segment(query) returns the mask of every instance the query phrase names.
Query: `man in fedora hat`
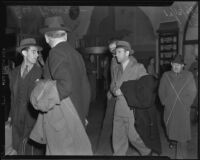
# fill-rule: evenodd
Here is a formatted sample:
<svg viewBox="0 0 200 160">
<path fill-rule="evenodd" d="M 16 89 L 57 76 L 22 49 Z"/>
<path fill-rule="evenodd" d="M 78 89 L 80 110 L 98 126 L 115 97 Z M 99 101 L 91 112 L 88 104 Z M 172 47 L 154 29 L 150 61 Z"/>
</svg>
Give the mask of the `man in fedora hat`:
<svg viewBox="0 0 200 160">
<path fill-rule="evenodd" d="M 47 42 L 51 48 L 49 55 L 44 66 L 44 71 L 43 75 L 44 79 L 56 80 L 56 85 L 59 96 L 59 100 L 62 101 L 69 97 L 74 105 L 80 119 L 81 124 L 85 126 L 86 122 L 86 115 L 87 117 L 90 101 L 90 97 L 91 97 L 89 80 L 88 79 L 84 62 L 82 56 L 73 48 L 70 45 L 67 41 L 67 35 L 70 30 L 64 23 L 62 17 L 58 16 L 51 17 L 47 17 L 45 20 L 45 28 L 43 28 L 39 31 L 45 36 L 46 43 Z M 52 141 L 53 138 L 49 139 L 47 137 L 48 150 L 49 152 L 45 154 L 67 154 L 71 151 L 69 148 L 73 147 L 71 141 L 76 142 L 77 140 L 72 135 L 69 140 L 66 138 L 69 133 L 65 127 L 62 131 L 64 133 L 65 131 L 65 139 L 60 139 L 63 137 L 59 137 L 59 132 L 57 132 L 58 136 L 56 137 L 57 141 Z M 72 121 L 66 122 L 72 125 L 77 122 Z M 90 151 L 90 146 L 86 145 L 85 144 L 85 148 L 89 148 Z M 75 153 L 75 147 L 72 153 Z M 48 114 L 48 109 L 45 113 Z M 54 146 L 59 146 L 59 149 Z M 59 144 L 58 142 L 64 142 Z M 65 148 L 61 147 L 65 145 Z M 89 151 L 88 154 L 92 154 Z M 78 149 L 77 152 L 78 155 Z"/>
<path fill-rule="evenodd" d="M 115 54 L 117 62 L 120 64 L 119 67 L 115 68 L 114 73 L 113 80 L 112 80 L 110 89 L 112 93 L 116 98 L 115 108 L 114 112 L 113 131 L 113 137 L 112 135 L 113 143 L 114 155 L 126 155 L 127 149 L 128 151 L 129 141 L 131 142 L 133 146 L 137 148 L 141 155 L 148 155 L 151 151 L 144 143 L 137 132 L 134 125 L 135 120 L 134 117 L 133 110 L 131 110 L 127 104 L 126 100 L 121 91 L 120 88 L 123 82 L 130 80 L 133 80 L 138 79 L 142 76 L 147 74 L 145 69 L 143 65 L 137 62 L 137 60 L 132 56 L 134 52 L 129 42 L 125 41 L 117 41 L 116 44 Z M 131 56 L 132 58 L 129 57 Z"/>
<path fill-rule="evenodd" d="M 164 122 L 166 126 L 166 129 L 169 140 L 171 140 L 177 142 L 177 147 L 176 158 L 181 159 L 188 158 L 186 157 L 187 147 L 187 141 L 191 140 L 190 116 L 190 108 L 193 102 L 197 92 L 197 88 L 196 87 L 194 78 L 191 72 L 183 69 L 184 65 L 184 61 L 182 56 L 181 55 L 176 55 L 171 63 L 172 67 L 172 70 L 164 73 L 160 81 L 159 90 L 159 94 L 160 100 L 162 104 L 165 108 L 164 113 Z"/>
<path fill-rule="evenodd" d="M 42 47 L 39 46 L 34 38 L 26 38 L 21 40 L 20 45 L 15 50 L 20 53 L 23 57 L 23 61 L 21 65 L 18 66 L 9 73 L 9 82 L 11 93 L 11 107 L 9 120 L 12 126 L 12 143 L 13 147 L 17 152 L 18 155 L 42 154 L 42 148 L 38 148 L 39 145 L 36 144 L 28 138 L 31 131 L 36 121 L 38 113 L 36 110 L 34 110 L 30 103 L 30 94 L 34 86 L 37 79 L 41 78 L 42 72 L 41 67 L 37 63 L 38 56 L 38 52 L 42 50 Z"/>
</svg>

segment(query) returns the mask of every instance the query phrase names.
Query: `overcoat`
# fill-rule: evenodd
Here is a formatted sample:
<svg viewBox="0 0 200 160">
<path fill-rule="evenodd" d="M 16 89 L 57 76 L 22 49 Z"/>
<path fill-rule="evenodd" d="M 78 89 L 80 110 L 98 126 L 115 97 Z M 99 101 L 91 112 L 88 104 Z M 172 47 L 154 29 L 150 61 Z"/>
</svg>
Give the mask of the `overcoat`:
<svg viewBox="0 0 200 160">
<path fill-rule="evenodd" d="M 190 116 L 190 108 L 193 102 L 197 92 L 197 88 L 196 87 L 194 78 L 191 72 L 189 71 L 184 70 L 180 72 L 182 73 L 176 74 L 175 72 L 171 71 L 165 72 L 162 77 L 160 81 L 159 90 L 159 96 L 162 104 L 165 108 L 164 109 L 164 120 L 166 127 L 167 133 L 169 137 L 169 139 L 174 140 L 181 142 L 185 142 L 191 139 L 191 135 Z"/>
<path fill-rule="evenodd" d="M 92 151 L 90 142 L 84 127 L 70 98 L 68 97 L 60 101 L 56 85 L 57 81 L 47 80 L 39 81 L 31 94 L 31 102 L 36 110 L 40 110 L 42 113 L 38 115 L 38 120 L 31 133 L 30 138 L 39 143 L 46 144 L 46 155 L 92 155 Z"/>
<path fill-rule="evenodd" d="M 18 154 L 22 154 L 22 145 L 24 138 L 28 137 L 36 121 L 38 115 L 38 111 L 35 110 L 32 106 L 30 102 L 30 96 L 31 92 L 35 85 L 35 80 L 41 78 L 42 73 L 42 69 L 39 66 L 35 65 L 33 67 L 29 72 L 25 78 L 26 79 L 22 79 L 20 73 L 21 69 L 21 65 L 19 65 L 13 70 L 9 73 L 9 84 L 11 92 L 11 107 L 10 114 L 12 121 L 11 120 L 12 128 L 12 142 L 13 147 L 17 152 Z"/>
<path fill-rule="evenodd" d="M 161 153 L 161 144 L 159 131 L 157 119 L 157 114 L 155 106 L 156 88 L 157 83 L 156 82 L 155 78 L 151 75 L 146 75 L 139 78 L 141 79 L 135 80 L 131 80 L 124 82 L 120 88 L 130 108 L 133 109 L 134 114 L 135 118 L 135 126 L 137 131 L 141 137 L 147 147 L 152 149 L 155 152 L 159 154 Z"/>
<path fill-rule="evenodd" d="M 46 61 L 44 68 L 44 79 L 49 79 L 56 80 L 56 84 L 59 95 L 60 100 L 62 100 L 67 97 L 70 97 L 75 107 L 82 122 L 84 123 L 88 113 L 91 95 L 90 85 L 89 82 L 86 71 L 85 65 L 82 57 L 75 49 L 70 46 L 68 42 L 61 42 L 58 44 L 50 50 L 49 55 Z"/>
</svg>

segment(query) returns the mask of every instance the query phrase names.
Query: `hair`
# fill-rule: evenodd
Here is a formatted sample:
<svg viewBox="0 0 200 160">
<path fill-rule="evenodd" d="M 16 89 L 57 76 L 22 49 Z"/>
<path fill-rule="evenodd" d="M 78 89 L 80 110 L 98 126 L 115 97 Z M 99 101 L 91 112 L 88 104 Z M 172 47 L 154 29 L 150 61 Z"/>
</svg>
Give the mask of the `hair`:
<svg viewBox="0 0 200 160">
<path fill-rule="evenodd" d="M 61 38 L 65 36 L 67 34 L 66 31 L 60 30 L 56 31 L 50 31 L 45 33 L 48 37 L 53 38 Z"/>
<path fill-rule="evenodd" d="M 155 57 L 151 56 L 148 58 L 148 66 L 150 64 L 152 59 L 154 59 L 154 63 L 155 61 Z"/>
<path fill-rule="evenodd" d="M 24 47 L 21 51 L 21 52 L 25 50 L 26 51 L 28 51 L 30 48 L 30 46 L 26 47 Z"/>
<path fill-rule="evenodd" d="M 113 38 L 112 38 L 108 40 L 108 45 L 112 44 L 118 41 L 119 41 L 119 39 Z"/>
</svg>

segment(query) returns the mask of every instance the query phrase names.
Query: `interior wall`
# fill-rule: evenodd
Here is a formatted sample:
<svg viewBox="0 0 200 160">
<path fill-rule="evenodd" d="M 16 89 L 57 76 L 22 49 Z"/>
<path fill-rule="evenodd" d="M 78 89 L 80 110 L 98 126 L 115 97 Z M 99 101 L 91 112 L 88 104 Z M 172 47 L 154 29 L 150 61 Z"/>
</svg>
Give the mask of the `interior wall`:
<svg viewBox="0 0 200 160">
<path fill-rule="evenodd" d="M 86 35 L 84 36 L 104 36 L 105 39 L 110 40 L 108 39 L 118 38 L 120 39 L 129 41 L 135 51 L 135 54 L 136 58 L 143 59 L 148 59 L 149 56 L 155 56 L 156 48 L 155 36 L 153 28 L 151 23 L 149 19 L 141 9 L 137 7 L 95 7 L 92 14 L 91 18 L 91 22 Z"/>
<path fill-rule="evenodd" d="M 191 12 L 191 17 L 192 18 L 188 19 L 188 27 L 186 31 L 185 41 L 186 40 L 198 40 L 198 5 L 197 8 Z M 198 57 L 198 44 L 192 44 L 190 45 L 185 45 L 184 48 L 184 60 L 186 64 L 185 68 L 188 69 L 189 69 L 191 65 L 195 60 L 196 57 Z"/>
<path fill-rule="evenodd" d="M 95 36 L 103 35 L 106 40 L 107 41 L 113 37 L 126 40 L 130 42 L 136 52 L 136 57 L 143 58 L 149 56 L 154 56 L 156 51 L 156 37 L 157 35 L 156 30 L 158 29 L 159 23 L 165 21 L 178 20 L 180 23 L 180 48 L 182 48 L 182 42 L 183 32 L 182 32 L 189 13 L 196 2 L 174 2 L 172 6 L 166 7 L 147 7 L 117 6 L 80 6 L 80 13 L 77 19 L 73 20 L 69 17 L 69 6 L 8 6 L 7 13 L 7 28 L 14 28 L 15 32 L 19 33 L 19 31 L 24 34 L 32 34 L 41 36 L 39 30 L 43 25 L 44 18 L 48 16 L 55 15 L 61 15 L 64 20 L 66 25 L 70 26 L 72 31 L 68 36 L 69 41 L 75 48 L 77 40 L 89 35 Z M 198 35 L 198 27 L 194 28 L 189 28 L 188 36 L 194 37 Z"/>
</svg>

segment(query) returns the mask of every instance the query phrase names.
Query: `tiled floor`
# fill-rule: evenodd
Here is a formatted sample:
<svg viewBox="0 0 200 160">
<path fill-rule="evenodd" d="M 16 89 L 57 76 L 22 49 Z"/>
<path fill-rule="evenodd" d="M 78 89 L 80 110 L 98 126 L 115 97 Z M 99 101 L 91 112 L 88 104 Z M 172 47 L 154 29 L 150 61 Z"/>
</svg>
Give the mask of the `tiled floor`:
<svg viewBox="0 0 200 160">
<path fill-rule="evenodd" d="M 111 142 L 108 135 L 106 135 L 107 131 L 102 133 L 102 129 L 103 127 L 110 132 L 112 128 L 105 128 L 111 123 L 112 117 L 112 116 L 107 113 L 107 121 L 104 121 L 104 119 L 106 108 L 106 104 L 105 93 L 101 92 L 100 91 L 97 95 L 96 101 L 92 103 L 90 109 L 88 118 L 89 122 L 89 124 L 87 128 L 87 132 L 91 141 L 93 149 L 94 154 L 97 155 L 112 155 L 112 151 Z M 191 125 L 192 133 L 192 138 L 190 142 L 188 142 L 187 158 L 190 159 L 197 159 L 197 155 L 198 149 L 197 144 L 198 146 L 198 127 L 197 123 Z M 162 152 L 161 156 L 165 156 L 169 157 L 173 159 L 175 158 L 175 149 L 169 149 L 167 139 L 162 126 L 159 122 L 159 124 L 160 134 L 162 146 Z M 128 156 L 138 156 L 138 153 L 131 147 L 129 147 L 129 149 L 127 153 Z M 158 110 L 158 119 L 161 123 L 160 113 Z M 107 112 L 112 112 L 113 111 L 109 110 Z"/>
</svg>

